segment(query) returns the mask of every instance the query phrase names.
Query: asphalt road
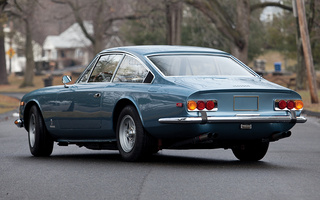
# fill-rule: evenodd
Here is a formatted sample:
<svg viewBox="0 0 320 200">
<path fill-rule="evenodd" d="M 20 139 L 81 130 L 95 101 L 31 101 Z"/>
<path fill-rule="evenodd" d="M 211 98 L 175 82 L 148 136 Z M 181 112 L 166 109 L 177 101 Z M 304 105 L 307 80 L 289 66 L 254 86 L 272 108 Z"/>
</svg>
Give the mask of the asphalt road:
<svg viewBox="0 0 320 200">
<path fill-rule="evenodd" d="M 52 156 L 48 158 L 36 158 L 31 156 L 28 148 L 26 131 L 13 126 L 13 118 L 0 122 L 0 199 L 120 199 L 139 199 L 143 200 L 166 199 L 251 199 L 268 200 L 272 199 L 291 200 L 301 199 L 312 200 L 320 200 L 320 119 L 308 117 L 308 123 L 296 125 L 292 130 L 293 134 L 291 137 L 271 144 L 268 153 L 262 161 L 254 163 L 245 163 L 237 161 L 230 150 L 195 150 L 181 151 L 163 150 L 148 162 L 128 163 L 121 161 L 118 151 L 94 151 L 74 146 L 64 147 L 55 146 Z"/>
</svg>

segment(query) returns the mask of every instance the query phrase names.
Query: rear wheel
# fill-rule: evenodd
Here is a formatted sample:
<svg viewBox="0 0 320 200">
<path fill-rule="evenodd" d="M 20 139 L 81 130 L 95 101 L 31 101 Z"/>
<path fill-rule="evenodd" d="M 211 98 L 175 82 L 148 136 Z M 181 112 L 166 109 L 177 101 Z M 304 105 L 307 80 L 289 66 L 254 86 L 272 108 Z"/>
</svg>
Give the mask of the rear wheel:
<svg viewBox="0 0 320 200">
<path fill-rule="evenodd" d="M 52 152 L 53 148 L 53 141 L 48 133 L 46 128 L 42 117 L 39 111 L 37 106 L 32 106 L 30 110 L 28 121 L 28 134 L 29 146 L 31 154 L 38 157 L 43 156 L 50 156 Z"/>
<path fill-rule="evenodd" d="M 253 143 L 249 143 L 237 146 L 232 148 L 233 153 L 235 156 L 237 158 L 242 161 L 257 161 L 262 159 L 266 154 L 269 146 L 269 142 L 255 142 Z"/>
<path fill-rule="evenodd" d="M 156 148 L 155 141 L 149 134 L 145 132 L 143 127 L 139 116 L 134 106 L 126 106 L 121 112 L 118 119 L 117 126 L 117 145 L 120 153 L 123 159 L 127 161 L 137 161 L 142 159 L 150 155 L 154 152 L 154 148 Z"/>
</svg>

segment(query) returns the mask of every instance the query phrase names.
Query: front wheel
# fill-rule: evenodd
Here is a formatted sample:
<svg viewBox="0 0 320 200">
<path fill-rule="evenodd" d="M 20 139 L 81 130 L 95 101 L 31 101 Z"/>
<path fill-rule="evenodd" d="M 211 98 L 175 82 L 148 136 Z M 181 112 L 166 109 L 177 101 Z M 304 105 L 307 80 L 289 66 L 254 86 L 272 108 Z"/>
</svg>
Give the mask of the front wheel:
<svg viewBox="0 0 320 200">
<path fill-rule="evenodd" d="M 50 156 L 53 150 L 53 141 L 48 133 L 46 128 L 42 117 L 39 111 L 37 106 L 32 106 L 30 110 L 28 121 L 28 134 L 29 146 L 31 154 L 37 157 L 46 156 Z"/>
<path fill-rule="evenodd" d="M 269 142 L 255 142 L 253 143 L 249 143 L 237 146 L 232 148 L 233 153 L 237 159 L 238 158 L 241 161 L 258 161 L 262 159 L 266 154 L 269 146 Z"/>
<path fill-rule="evenodd" d="M 117 126 L 116 137 L 117 135 L 117 143 L 119 151 L 122 157 L 126 161 L 136 161 L 140 160 L 145 157 L 152 154 L 155 151 L 152 149 L 156 148 L 155 141 L 149 134 L 145 132 L 143 127 L 139 116 L 134 106 L 126 106 L 121 112 L 118 119 Z"/>
</svg>

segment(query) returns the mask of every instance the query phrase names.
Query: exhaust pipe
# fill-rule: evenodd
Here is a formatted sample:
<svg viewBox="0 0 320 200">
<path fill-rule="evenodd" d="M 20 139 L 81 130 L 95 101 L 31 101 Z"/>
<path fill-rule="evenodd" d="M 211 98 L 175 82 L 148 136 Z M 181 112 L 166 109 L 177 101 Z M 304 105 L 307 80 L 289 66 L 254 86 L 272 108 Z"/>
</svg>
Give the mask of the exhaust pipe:
<svg viewBox="0 0 320 200">
<path fill-rule="evenodd" d="M 189 139 L 182 141 L 177 142 L 168 147 L 170 149 L 172 149 L 186 145 L 193 144 L 201 143 L 209 140 L 212 140 L 217 137 L 217 134 L 215 133 L 209 133 L 211 132 L 207 133 L 201 135 L 194 138 Z"/>
<path fill-rule="evenodd" d="M 291 136 L 291 131 L 286 131 L 288 132 L 277 133 L 273 134 L 270 138 L 270 141 L 276 141 L 280 139 L 286 138 Z"/>
</svg>

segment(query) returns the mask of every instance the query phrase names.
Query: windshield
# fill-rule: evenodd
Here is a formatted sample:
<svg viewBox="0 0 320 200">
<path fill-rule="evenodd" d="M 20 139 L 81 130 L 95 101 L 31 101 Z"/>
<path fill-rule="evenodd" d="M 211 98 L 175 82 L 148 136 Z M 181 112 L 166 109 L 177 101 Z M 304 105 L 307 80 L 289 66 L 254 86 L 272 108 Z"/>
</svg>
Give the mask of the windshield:
<svg viewBox="0 0 320 200">
<path fill-rule="evenodd" d="M 213 55 L 196 55 L 194 54 L 178 55 L 162 55 L 150 56 L 149 58 L 160 71 L 166 76 L 254 76 L 251 72 L 236 62 L 230 57 Z"/>
</svg>

